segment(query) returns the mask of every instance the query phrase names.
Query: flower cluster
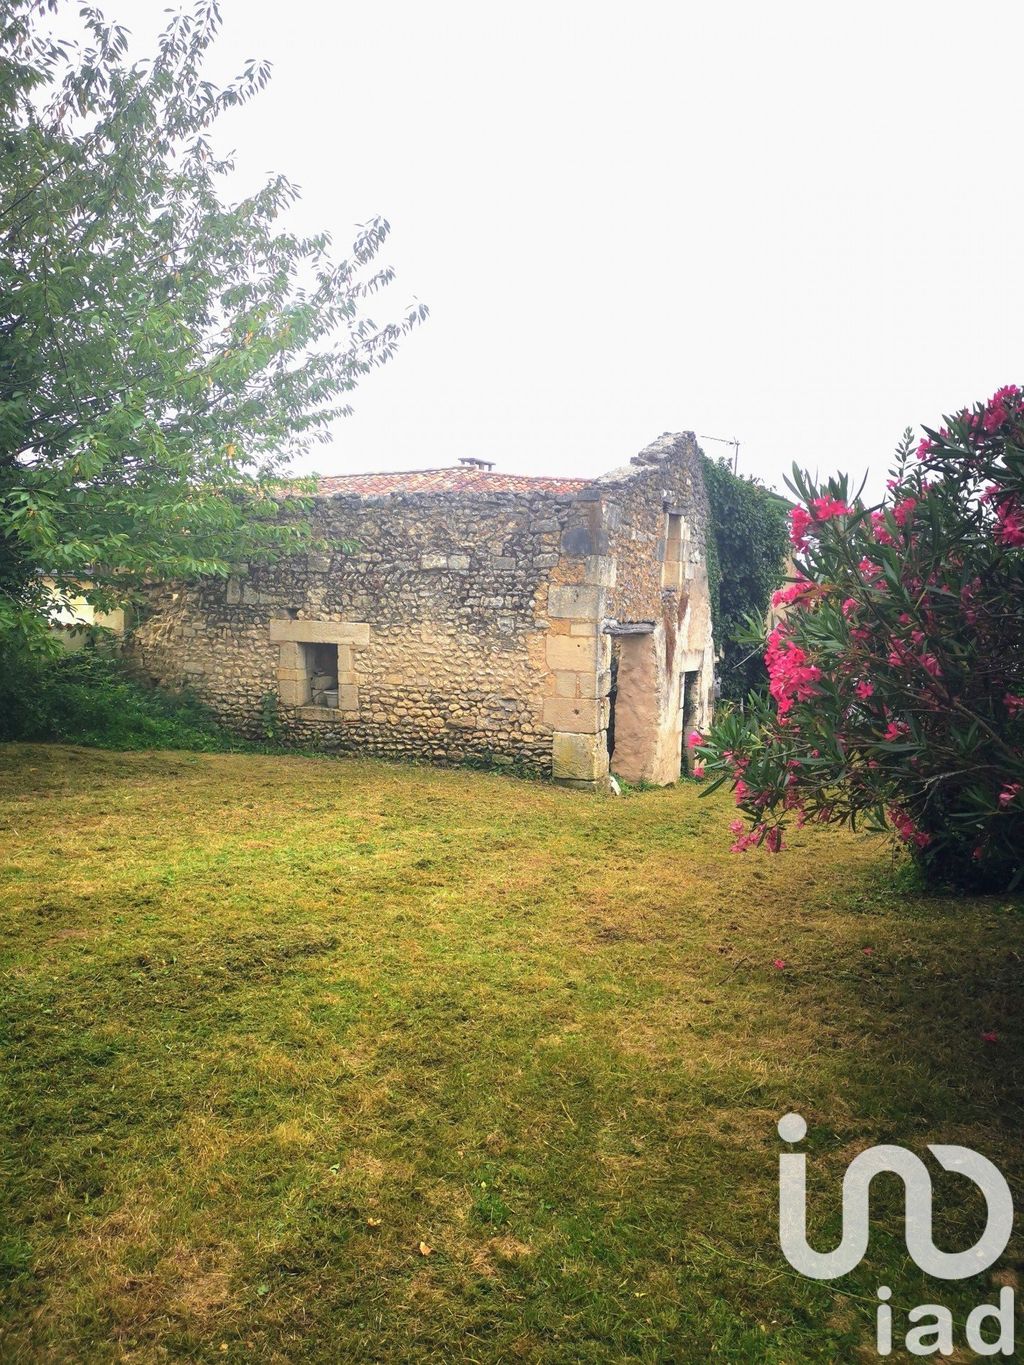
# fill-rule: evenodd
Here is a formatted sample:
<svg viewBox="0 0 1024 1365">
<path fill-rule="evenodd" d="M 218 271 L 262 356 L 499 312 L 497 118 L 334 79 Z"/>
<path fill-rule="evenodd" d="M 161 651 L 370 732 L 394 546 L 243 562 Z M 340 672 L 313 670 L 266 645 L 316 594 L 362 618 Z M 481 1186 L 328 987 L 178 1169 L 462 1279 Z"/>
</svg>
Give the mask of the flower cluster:
<svg viewBox="0 0 1024 1365">
<path fill-rule="evenodd" d="M 792 709 L 795 703 L 809 700 L 815 693 L 815 686 L 821 675 L 821 669 L 810 661 L 807 652 L 790 639 L 786 623 L 782 621 L 772 632 L 768 639 L 765 660 L 769 678 L 769 692 L 776 702 L 778 716 L 783 720 Z"/>
<path fill-rule="evenodd" d="M 1024 547 L 1024 509 L 1018 496 L 1014 494 L 1002 494 L 995 502 L 996 525 L 993 533 L 998 543 L 1007 547 Z"/>
<path fill-rule="evenodd" d="M 797 506 L 790 511 L 790 536 L 792 544 L 799 549 L 807 549 L 809 537 L 824 523 L 837 517 L 850 515 L 852 510 L 844 500 L 830 495 L 823 495 L 810 499 L 808 507 Z"/>
</svg>

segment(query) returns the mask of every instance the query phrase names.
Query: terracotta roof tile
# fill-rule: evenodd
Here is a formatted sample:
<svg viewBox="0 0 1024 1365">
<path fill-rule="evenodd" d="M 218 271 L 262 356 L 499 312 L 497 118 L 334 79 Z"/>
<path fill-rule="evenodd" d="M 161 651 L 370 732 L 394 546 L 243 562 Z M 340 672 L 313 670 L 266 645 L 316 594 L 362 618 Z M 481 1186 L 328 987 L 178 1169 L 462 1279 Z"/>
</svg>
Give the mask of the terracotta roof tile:
<svg viewBox="0 0 1024 1365">
<path fill-rule="evenodd" d="M 556 494 L 572 494 L 588 486 L 593 480 L 519 475 L 462 466 L 437 469 L 384 473 L 348 474 L 322 477 L 318 482 L 318 492 L 323 495 L 345 493 L 360 496 L 376 496 L 394 493 L 519 493 L 535 491 Z"/>
</svg>

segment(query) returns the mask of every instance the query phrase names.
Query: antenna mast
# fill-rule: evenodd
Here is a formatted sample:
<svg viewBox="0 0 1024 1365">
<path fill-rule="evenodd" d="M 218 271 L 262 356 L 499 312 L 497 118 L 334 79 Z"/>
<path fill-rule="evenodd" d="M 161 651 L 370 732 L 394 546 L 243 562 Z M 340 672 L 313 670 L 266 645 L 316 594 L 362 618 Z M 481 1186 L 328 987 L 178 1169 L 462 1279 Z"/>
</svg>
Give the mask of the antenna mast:
<svg viewBox="0 0 1024 1365">
<path fill-rule="evenodd" d="M 709 436 L 701 436 L 697 439 L 704 441 L 713 441 L 725 444 L 733 447 L 733 474 L 736 475 L 738 470 L 738 462 L 740 442 L 738 438 L 721 438 Z"/>
</svg>

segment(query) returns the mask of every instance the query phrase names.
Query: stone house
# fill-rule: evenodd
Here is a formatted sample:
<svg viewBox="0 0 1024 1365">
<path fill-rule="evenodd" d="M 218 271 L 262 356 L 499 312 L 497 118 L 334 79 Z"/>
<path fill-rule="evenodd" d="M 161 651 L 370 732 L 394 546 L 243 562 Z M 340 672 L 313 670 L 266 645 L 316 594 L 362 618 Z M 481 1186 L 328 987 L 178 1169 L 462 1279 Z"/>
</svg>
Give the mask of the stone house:
<svg viewBox="0 0 1024 1365">
<path fill-rule="evenodd" d="M 475 459 L 447 469 L 323 478 L 312 508 L 320 550 L 214 580 L 158 587 L 126 646 L 155 681 L 188 686 L 239 732 L 257 737 L 271 715 L 289 739 L 321 749 L 455 762 L 476 758 L 522 765 L 573 787 L 603 789 L 610 771 L 630 782 L 671 783 L 686 762 L 684 733 L 708 724 L 712 705 L 714 656 L 705 549 L 709 518 L 699 449 L 692 433 L 663 436 L 618 470 L 594 480 L 511 476 Z"/>
</svg>

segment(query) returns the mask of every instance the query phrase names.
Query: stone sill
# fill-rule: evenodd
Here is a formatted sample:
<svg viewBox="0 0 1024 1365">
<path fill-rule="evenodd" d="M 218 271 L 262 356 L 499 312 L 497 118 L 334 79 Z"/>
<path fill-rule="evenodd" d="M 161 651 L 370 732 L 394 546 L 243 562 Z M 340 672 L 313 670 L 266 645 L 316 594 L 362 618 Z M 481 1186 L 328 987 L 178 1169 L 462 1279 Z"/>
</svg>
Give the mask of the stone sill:
<svg viewBox="0 0 1024 1365">
<path fill-rule="evenodd" d="M 296 718 L 321 722 L 341 721 L 358 719 L 358 711 L 346 710 L 339 708 L 307 705 L 294 707 L 294 714 Z"/>
</svg>

